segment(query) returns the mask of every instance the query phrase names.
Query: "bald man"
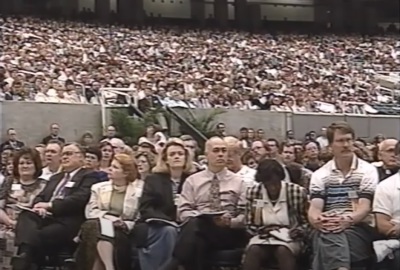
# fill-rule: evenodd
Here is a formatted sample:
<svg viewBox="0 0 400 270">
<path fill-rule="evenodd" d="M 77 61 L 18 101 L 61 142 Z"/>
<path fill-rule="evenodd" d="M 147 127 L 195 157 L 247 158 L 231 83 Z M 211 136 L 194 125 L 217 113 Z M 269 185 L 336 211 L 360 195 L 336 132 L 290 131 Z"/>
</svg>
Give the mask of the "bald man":
<svg viewBox="0 0 400 270">
<path fill-rule="evenodd" d="M 373 163 L 376 167 L 377 167 L 379 176 L 379 180 L 382 181 L 391 176 L 395 174 L 399 171 L 399 164 L 398 159 L 395 152 L 396 145 L 399 141 L 395 139 L 386 139 L 379 144 L 378 156 L 381 162 Z"/>
<path fill-rule="evenodd" d="M 245 195 L 246 189 L 244 183 L 240 177 L 227 169 L 228 151 L 228 144 L 221 138 L 217 137 L 213 137 L 206 142 L 205 152 L 208 161 L 208 165 L 207 169 L 189 176 L 183 185 L 180 199 L 177 206 L 178 214 L 178 219 L 185 223 L 181 231 L 173 253 L 173 259 L 167 267 L 162 270 L 177 270 L 179 266 L 183 266 L 185 270 L 200 269 L 210 269 L 210 266 L 206 265 L 207 260 L 207 256 L 210 250 L 219 250 L 241 248 L 247 244 L 247 239 L 245 230 L 244 215 L 246 200 Z"/>
<path fill-rule="evenodd" d="M 255 176 L 256 170 L 252 169 L 247 166 L 242 164 L 241 159 L 244 150 L 242 142 L 237 139 L 237 137 L 229 136 L 224 138 L 225 143 L 226 141 L 228 151 L 227 166 L 228 169 L 233 172 L 237 175 L 241 177 L 241 178 L 245 183 L 247 187 L 252 187 L 255 183 Z"/>
</svg>

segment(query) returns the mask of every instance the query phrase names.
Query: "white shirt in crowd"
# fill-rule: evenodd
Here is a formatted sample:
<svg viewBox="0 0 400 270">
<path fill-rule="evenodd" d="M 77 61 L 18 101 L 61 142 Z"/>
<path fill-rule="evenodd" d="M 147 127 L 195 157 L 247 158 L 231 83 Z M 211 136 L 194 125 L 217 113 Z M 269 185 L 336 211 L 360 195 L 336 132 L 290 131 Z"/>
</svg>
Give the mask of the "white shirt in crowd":
<svg viewBox="0 0 400 270">
<path fill-rule="evenodd" d="M 316 140 L 319 144 L 321 149 L 322 148 L 326 148 L 328 145 L 329 144 L 327 138 L 322 136 L 319 136 Z"/>
<path fill-rule="evenodd" d="M 58 170 L 55 172 L 51 172 L 48 166 L 42 169 L 42 173 L 40 177 L 39 178 L 44 180 L 49 181 L 50 177 L 58 173 L 59 172 L 61 171 L 59 170 Z"/>
<path fill-rule="evenodd" d="M 399 173 L 398 173 L 390 177 L 379 183 L 375 192 L 373 206 L 373 213 L 381 213 L 390 217 L 393 223 L 400 223 L 400 177 Z M 396 239 L 391 239 L 389 240 L 380 240 L 374 242 L 374 248 L 378 262 L 382 261 L 388 256 L 395 250 L 400 249 L 400 240 Z"/>
<path fill-rule="evenodd" d="M 241 169 L 235 174 L 241 177 L 241 178 L 245 183 L 247 187 L 249 187 L 253 186 L 256 182 L 255 183 L 255 178 L 256 170 L 253 169 L 245 165 L 243 165 Z"/>
</svg>

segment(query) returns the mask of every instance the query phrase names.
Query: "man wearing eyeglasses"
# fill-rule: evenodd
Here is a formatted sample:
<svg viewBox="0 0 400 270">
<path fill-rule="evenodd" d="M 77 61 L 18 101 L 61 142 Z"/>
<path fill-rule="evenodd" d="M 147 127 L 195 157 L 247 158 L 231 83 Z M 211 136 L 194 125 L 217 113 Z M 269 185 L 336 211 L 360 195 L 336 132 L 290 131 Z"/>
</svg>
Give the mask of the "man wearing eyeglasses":
<svg viewBox="0 0 400 270">
<path fill-rule="evenodd" d="M 84 153 L 82 148 L 77 144 L 73 143 L 65 145 L 61 153 L 61 163 L 63 170 L 59 173 L 52 176 L 43 191 L 36 197 L 32 209 L 23 211 L 19 216 L 17 221 L 16 230 L 15 242 L 18 247 L 19 254 L 14 260 L 13 265 L 15 270 L 24 270 L 31 269 L 32 265 L 40 262 L 49 251 L 53 252 L 62 249 L 69 245 L 77 234 L 84 219 L 84 210 L 90 196 L 90 190 L 93 183 L 98 182 L 92 170 L 83 168 L 84 160 Z"/>
</svg>

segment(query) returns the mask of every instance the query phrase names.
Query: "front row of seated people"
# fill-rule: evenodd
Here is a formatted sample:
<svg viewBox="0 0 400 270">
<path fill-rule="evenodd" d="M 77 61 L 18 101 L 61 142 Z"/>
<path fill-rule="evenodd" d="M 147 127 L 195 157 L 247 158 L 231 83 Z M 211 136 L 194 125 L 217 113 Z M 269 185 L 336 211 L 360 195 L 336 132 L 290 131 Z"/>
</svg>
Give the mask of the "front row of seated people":
<svg viewBox="0 0 400 270">
<path fill-rule="evenodd" d="M 0 241 L 12 241 L 17 247 L 4 253 L 1 246 L 3 269 L 27 270 L 34 265 L 40 265 L 44 255 L 72 244 L 74 239 L 79 244 L 75 253 L 76 269 L 88 270 L 93 269 L 117 270 L 130 268 L 131 246 L 136 248 L 142 270 L 175 270 L 182 266 L 186 270 L 210 269 L 208 262 L 209 255 L 216 250 L 244 248 L 243 270 L 258 270 L 274 260 L 281 270 L 293 270 L 298 268 L 297 259 L 311 246 L 312 270 L 350 270 L 352 265 L 375 258 L 373 241 L 380 243 L 376 258 L 388 257 L 393 269 L 400 269 L 399 243 L 400 237 L 400 178 L 397 174 L 381 182 L 378 186 L 378 175 L 375 167 L 356 157 L 351 150 L 355 135 L 353 129 L 346 123 L 338 122 L 329 126 L 327 136 L 335 158 L 315 172 L 311 178 L 309 200 L 304 187 L 284 181 L 285 172 L 281 163 L 273 159 L 265 159 L 259 162 L 253 186 L 247 187 L 241 177 L 226 169 L 226 161 L 232 152 L 228 144 L 221 138 L 211 138 L 206 144 L 208 169 L 193 174 L 192 163 L 188 152 L 180 140 L 172 139 L 166 144 L 153 171 L 144 181 L 138 176 L 135 161 L 129 156 L 120 153 L 114 156 L 109 173 L 110 181 L 98 183 L 91 171 L 82 167 L 83 152 L 79 145 L 73 144 L 64 146 L 62 153 L 63 172 L 52 176 L 46 185 L 37 179 L 41 167 L 35 152 L 27 151 L 15 156 L 14 180 L 1 188 Z M 115 234 L 113 238 L 102 233 L 101 218 L 113 221 Z M 27 207 L 32 210 L 23 210 L 21 206 Z"/>
</svg>

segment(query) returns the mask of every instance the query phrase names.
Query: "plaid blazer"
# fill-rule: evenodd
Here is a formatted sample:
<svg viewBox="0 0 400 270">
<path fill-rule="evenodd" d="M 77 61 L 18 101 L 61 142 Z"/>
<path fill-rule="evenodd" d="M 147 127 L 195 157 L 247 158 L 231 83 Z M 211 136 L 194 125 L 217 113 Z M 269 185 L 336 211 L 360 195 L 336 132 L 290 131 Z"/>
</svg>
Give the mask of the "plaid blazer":
<svg viewBox="0 0 400 270">
<path fill-rule="evenodd" d="M 307 215 L 308 207 L 308 201 L 306 189 L 294 183 L 282 182 L 282 184 L 287 185 L 286 189 L 287 193 L 287 200 L 289 216 L 290 226 L 293 227 L 299 227 L 306 232 L 309 226 Z M 253 206 L 256 200 L 262 200 L 262 183 L 258 183 L 248 189 L 246 195 L 247 202 L 246 203 L 246 228 L 248 232 L 253 236 L 258 234 L 258 229 L 263 227 L 263 223 L 261 219 L 261 224 L 256 224 L 255 219 L 255 207 Z"/>
</svg>

